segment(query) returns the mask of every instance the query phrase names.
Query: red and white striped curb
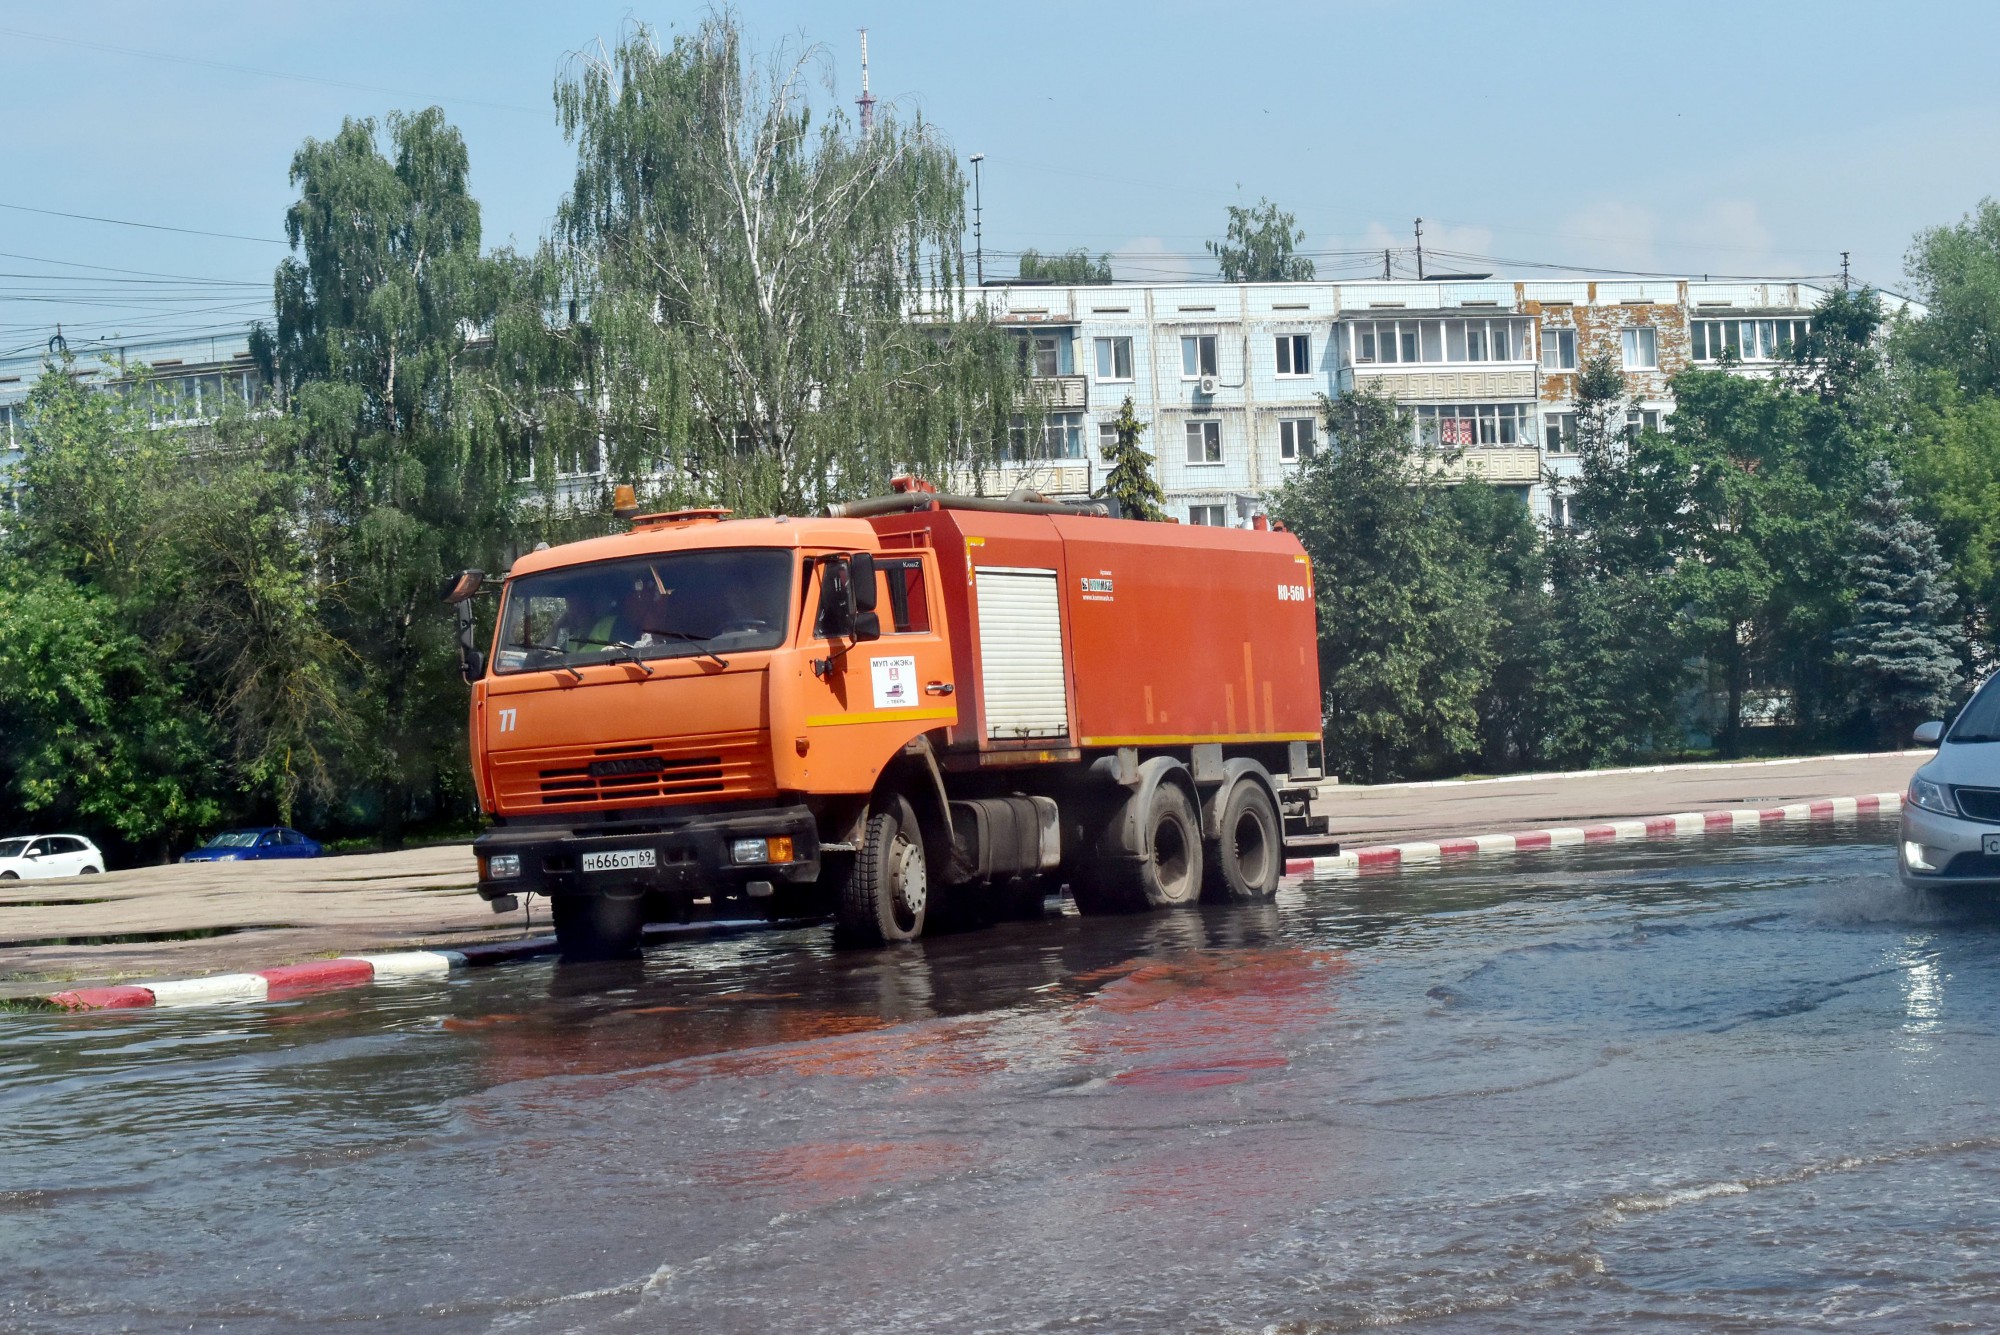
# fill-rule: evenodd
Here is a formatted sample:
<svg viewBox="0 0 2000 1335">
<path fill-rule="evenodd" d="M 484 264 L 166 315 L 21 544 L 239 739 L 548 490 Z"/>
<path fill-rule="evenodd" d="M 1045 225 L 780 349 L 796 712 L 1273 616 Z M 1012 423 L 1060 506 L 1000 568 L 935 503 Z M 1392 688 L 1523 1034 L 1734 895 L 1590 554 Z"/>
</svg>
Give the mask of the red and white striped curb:
<svg viewBox="0 0 2000 1335">
<path fill-rule="evenodd" d="M 1739 808 L 1656 816 L 1586 825 L 1397 844 L 1363 846 L 1328 857 L 1287 860 L 1286 875 L 1321 876 L 1354 875 L 1360 871 L 1439 862 L 1447 858 L 1544 850 L 1574 845 L 1692 836 L 1754 828 L 1773 823 L 1845 819 L 1864 814 L 1900 811 L 1903 798 L 1901 793 L 1881 793 L 1850 797 L 1834 797 L 1770 808 Z"/>
<path fill-rule="evenodd" d="M 51 995 L 47 1000 L 64 1009 L 81 1010 L 192 1006 L 231 1002 L 279 1000 L 315 992 L 358 986 L 377 981 L 445 975 L 466 962 L 465 955 L 452 951 L 421 950 L 387 954 L 347 957 L 282 966 L 250 973 L 223 974 L 193 979 L 75 989 Z"/>
</svg>

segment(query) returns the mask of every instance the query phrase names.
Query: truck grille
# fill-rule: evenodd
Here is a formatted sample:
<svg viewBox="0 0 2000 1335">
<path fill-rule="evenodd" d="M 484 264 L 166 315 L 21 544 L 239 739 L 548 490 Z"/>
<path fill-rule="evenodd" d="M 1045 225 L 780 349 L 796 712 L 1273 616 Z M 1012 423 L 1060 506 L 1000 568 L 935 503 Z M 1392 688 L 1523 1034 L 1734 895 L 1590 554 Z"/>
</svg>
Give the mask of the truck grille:
<svg viewBox="0 0 2000 1335">
<path fill-rule="evenodd" d="M 500 755 L 494 761 L 496 798 L 501 812 L 553 807 L 590 807 L 667 804 L 766 795 L 772 790 L 767 738 L 760 731 L 589 748 L 551 748 Z"/>
<path fill-rule="evenodd" d="M 2000 789 L 1957 787 L 1954 791 L 1960 809 L 1969 818 L 1980 821 L 2000 823 Z"/>
</svg>

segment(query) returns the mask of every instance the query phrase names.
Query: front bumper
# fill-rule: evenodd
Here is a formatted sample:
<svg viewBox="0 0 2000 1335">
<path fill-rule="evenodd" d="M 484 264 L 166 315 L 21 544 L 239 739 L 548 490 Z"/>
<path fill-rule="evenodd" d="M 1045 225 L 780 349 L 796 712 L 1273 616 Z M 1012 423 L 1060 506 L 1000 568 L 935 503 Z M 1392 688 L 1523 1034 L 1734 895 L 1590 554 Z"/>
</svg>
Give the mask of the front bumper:
<svg viewBox="0 0 2000 1335">
<path fill-rule="evenodd" d="M 693 814 L 684 817 L 598 829 L 542 825 L 497 827 L 480 836 L 473 845 L 480 869 L 479 894 L 489 901 L 529 892 L 547 895 L 603 895 L 618 898 L 657 893 L 687 899 L 741 892 L 753 882 L 811 883 L 820 875 L 820 849 L 815 819 L 804 805 Z M 765 839 L 789 837 L 794 855 L 788 862 L 735 862 L 730 845 L 738 839 Z M 650 849 L 654 867 L 589 871 L 582 870 L 586 853 L 624 853 Z M 519 858 L 520 874 L 509 877 L 489 876 L 492 857 L 507 854 Z"/>
<path fill-rule="evenodd" d="M 2000 825 L 1932 812 L 1906 802 L 1902 808 L 1898 854 L 1898 870 L 1905 884 L 2000 888 L 2000 845 L 1988 852 L 1988 840 L 2000 840 Z M 1912 851 L 1926 866 L 1913 863 Z"/>
</svg>

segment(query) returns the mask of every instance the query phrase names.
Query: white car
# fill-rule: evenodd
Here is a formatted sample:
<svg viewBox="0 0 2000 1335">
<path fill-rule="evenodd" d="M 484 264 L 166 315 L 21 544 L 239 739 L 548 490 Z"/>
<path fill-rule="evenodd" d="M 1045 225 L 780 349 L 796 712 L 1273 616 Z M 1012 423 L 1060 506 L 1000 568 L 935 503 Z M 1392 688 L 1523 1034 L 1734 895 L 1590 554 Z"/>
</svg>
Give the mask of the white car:
<svg viewBox="0 0 2000 1335">
<path fill-rule="evenodd" d="M 105 871 L 105 857 L 92 841 L 80 836 L 58 834 L 18 837 L 0 840 L 0 881 L 55 878 L 83 874 L 96 874 Z"/>
<path fill-rule="evenodd" d="M 1942 722 L 1925 723 L 1915 733 L 1918 743 L 1939 745 L 1938 755 L 1918 769 L 1911 782 L 1902 812 L 1899 868 L 1905 884 L 2000 889 L 2000 675 L 1995 675 L 1972 697 L 1946 731 Z"/>
</svg>

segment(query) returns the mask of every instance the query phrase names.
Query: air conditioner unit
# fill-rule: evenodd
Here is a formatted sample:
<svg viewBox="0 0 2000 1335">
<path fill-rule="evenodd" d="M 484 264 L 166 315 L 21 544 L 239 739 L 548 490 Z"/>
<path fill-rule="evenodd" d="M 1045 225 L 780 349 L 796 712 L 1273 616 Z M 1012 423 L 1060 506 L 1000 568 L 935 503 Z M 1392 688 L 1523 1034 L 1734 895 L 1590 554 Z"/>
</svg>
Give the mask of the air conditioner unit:
<svg viewBox="0 0 2000 1335">
<path fill-rule="evenodd" d="M 1218 380 L 1216 376 L 1210 375 L 1204 375 L 1197 382 L 1197 392 L 1204 396 L 1213 396 L 1218 388 Z"/>
</svg>

